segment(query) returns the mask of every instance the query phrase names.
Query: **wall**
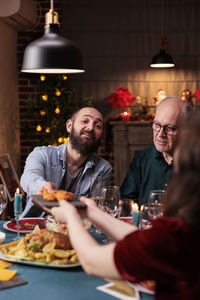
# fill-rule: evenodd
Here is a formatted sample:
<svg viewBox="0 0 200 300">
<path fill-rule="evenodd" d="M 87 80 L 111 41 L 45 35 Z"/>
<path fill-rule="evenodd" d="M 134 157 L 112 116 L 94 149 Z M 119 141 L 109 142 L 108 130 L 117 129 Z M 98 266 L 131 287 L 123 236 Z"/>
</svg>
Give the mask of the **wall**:
<svg viewBox="0 0 200 300">
<path fill-rule="evenodd" d="M 85 68 L 88 71 L 85 74 L 73 77 L 73 83 L 84 96 L 93 96 L 99 106 L 103 106 L 106 114 L 111 113 L 111 108 L 107 102 L 107 98 L 116 88 L 121 86 L 128 87 L 132 93 L 141 96 L 143 100 L 147 99 L 149 104 L 153 104 L 153 99 L 158 89 L 162 88 L 166 91 L 167 95 L 179 95 L 183 89 L 188 88 L 193 92 L 200 87 L 199 77 L 200 55 L 200 25 L 199 21 L 200 9 L 200 2 L 197 0 L 125 0 L 121 1 L 111 0 L 69 0 L 63 2 L 63 23 L 65 36 L 78 44 L 83 54 L 83 60 Z M 149 67 L 152 57 L 159 52 L 160 42 L 160 37 L 165 32 L 168 42 L 169 53 L 173 55 L 176 66 L 174 69 L 167 69 L 163 70 L 153 69 Z"/>
<path fill-rule="evenodd" d="M 17 75 L 17 58 L 16 56 L 17 32 L 20 28 L 24 28 L 28 25 L 29 27 L 35 20 L 33 14 L 31 17 L 31 12 L 34 8 L 34 3 L 26 0 L 7 0 L 0 3 L 0 34 L 1 38 L 0 57 L 0 113 L 0 141 L 1 139 L 0 148 L 0 154 L 5 153 L 9 153 L 12 161 L 17 170 L 19 170 L 19 166 L 20 156 L 19 157 L 20 148 L 18 124 L 19 118 L 18 88 Z"/>
</svg>

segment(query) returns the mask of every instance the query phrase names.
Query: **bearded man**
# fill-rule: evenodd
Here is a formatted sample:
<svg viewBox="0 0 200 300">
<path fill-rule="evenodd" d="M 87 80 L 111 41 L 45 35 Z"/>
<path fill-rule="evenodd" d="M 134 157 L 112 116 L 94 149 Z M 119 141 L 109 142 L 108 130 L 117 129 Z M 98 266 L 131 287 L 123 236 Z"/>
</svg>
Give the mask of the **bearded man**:
<svg viewBox="0 0 200 300">
<path fill-rule="evenodd" d="M 85 107 L 74 113 L 71 118 L 66 123 L 66 129 L 69 134 L 69 139 L 66 143 L 59 146 L 48 146 L 36 147 L 29 155 L 26 160 L 24 171 L 21 177 L 20 182 L 22 188 L 27 194 L 27 199 L 26 206 L 21 216 L 22 217 L 32 217 L 43 216 L 44 212 L 33 204 L 30 196 L 34 194 L 41 194 L 45 188 L 49 193 L 56 189 L 63 189 L 74 193 L 74 198 L 79 200 L 80 196 L 90 197 L 92 182 L 94 180 L 94 176 L 98 177 L 101 176 L 103 185 L 109 184 L 112 171 L 111 165 L 104 159 L 95 154 L 99 146 L 103 133 L 103 118 L 100 112 L 94 108 L 90 107 Z"/>
</svg>

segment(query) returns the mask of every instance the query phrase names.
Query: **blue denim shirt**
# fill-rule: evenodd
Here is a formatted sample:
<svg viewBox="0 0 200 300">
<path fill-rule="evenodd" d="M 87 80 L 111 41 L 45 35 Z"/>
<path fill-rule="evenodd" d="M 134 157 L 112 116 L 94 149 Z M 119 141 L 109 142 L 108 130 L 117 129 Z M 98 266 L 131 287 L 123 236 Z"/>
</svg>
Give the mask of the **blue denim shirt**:
<svg viewBox="0 0 200 300">
<path fill-rule="evenodd" d="M 22 189 L 27 193 L 27 197 L 26 206 L 21 216 L 22 217 L 26 215 L 33 205 L 31 195 L 35 194 L 38 189 L 47 182 L 52 182 L 56 185 L 56 189 L 59 189 L 61 185 L 64 174 L 65 176 L 66 160 L 66 149 L 67 143 L 58 146 L 48 146 L 36 147 L 29 155 L 26 160 L 24 171 L 21 177 L 20 182 Z M 104 159 L 95 154 L 91 154 L 88 158 L 85 164 L 85 166 L 80 179 L 78 183 L 74 197 L 78 199 L 82 196 L 90 197 L 90 191 L 92 176 L 102 176 L 102 181 L 103 185 L 108 184 L 112 173 L 112 168 L 110 164 Z M 45 215 L 41 211 L 40 216 Z"/>
</svg>

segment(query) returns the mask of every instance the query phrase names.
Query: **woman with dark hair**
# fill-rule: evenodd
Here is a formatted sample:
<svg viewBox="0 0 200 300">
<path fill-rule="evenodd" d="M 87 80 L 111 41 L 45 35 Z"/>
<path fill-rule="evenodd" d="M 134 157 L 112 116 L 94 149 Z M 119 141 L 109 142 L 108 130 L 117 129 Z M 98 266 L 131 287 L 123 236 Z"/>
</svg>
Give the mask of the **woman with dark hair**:
<svg viewBox="0 0 200 300">
<path fill-rule="evenodd" d="M 200 299 L 200 111 L 196 111 L 189 116 L 181 126 L 180 131 L 179 139 L 174 157 L 174 161 L 176 173 L 169 184 L 164 201 L 164 212 L 163 216 L 153 220 L 151 228 L 139 230 L 135 227 L 110 216 L 99 210 L 90 199 L 82 198 L 82 201 L 87 204 L 86 216 L 96 225 L 112 238 L 115 241 L 107 245 L 101 246 L 93 239 L 83 226 L 78 212 L 75 207 L 65 201 L 60 201 L 60 207 L 52 209 L 52 214 L 59 220 L 68 224 L 70 238 L 73 246 L 76 250 L 81 263 L 86 272 L 93 275 L 127 280 L 133 282 L 149 280 L 154 280 L 156 283 L 156 299 L 178 299 L 183 300 Z"/>
</svg>

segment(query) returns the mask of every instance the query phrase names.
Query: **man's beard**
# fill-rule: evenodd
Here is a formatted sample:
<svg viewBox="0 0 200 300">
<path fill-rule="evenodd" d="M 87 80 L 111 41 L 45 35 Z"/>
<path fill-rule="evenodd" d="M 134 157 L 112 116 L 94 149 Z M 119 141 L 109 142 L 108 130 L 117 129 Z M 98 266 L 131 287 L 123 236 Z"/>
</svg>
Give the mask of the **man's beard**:
<svg viewBox="0 0 200 300">
<path fill-rule="evenodd" d="M 94 132 L 95 131 L 91 131 L 81 130 L 79 135 L 75 132 L 74 127 L 72 124 L 72 129 L 70 135 L 69 134 L 71 144 L 73 149 L 74 149 L 82 155 L 84 156 L 88 156 L 94 152 L 96 152 L 98 149 L 100 142 L 101 138 L 98 140 L 97 141 Z M 84 139 L 80 136 L 85 133 L 90 136 L 91 139 Z"/>
</svg>

